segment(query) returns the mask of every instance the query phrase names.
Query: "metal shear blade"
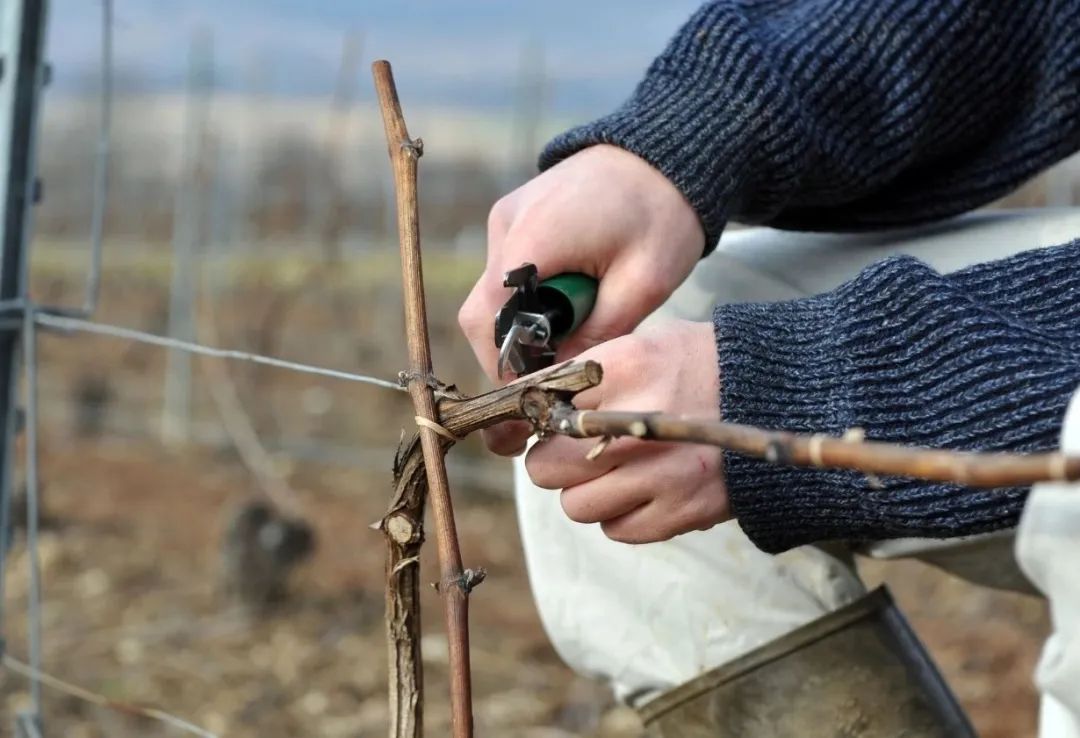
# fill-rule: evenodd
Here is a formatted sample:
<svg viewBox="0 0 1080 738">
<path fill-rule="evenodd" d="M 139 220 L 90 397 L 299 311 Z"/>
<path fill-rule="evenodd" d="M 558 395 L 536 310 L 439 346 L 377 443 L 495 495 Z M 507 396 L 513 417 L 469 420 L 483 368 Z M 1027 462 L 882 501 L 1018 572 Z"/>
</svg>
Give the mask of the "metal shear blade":
<svg viewBox="0 0 1080 738">
<path fill-rule="evenodd" d="M 549 347 L 551 332 L 550 322 L 547 315 L 524 312 L 517 314 L 500 347 L 498 366 L 498 375 L 500 379 L 504 378 L 508 369 L 519 375 L 530 373 L 546 365 L 553 352 Z"/>
</svg>

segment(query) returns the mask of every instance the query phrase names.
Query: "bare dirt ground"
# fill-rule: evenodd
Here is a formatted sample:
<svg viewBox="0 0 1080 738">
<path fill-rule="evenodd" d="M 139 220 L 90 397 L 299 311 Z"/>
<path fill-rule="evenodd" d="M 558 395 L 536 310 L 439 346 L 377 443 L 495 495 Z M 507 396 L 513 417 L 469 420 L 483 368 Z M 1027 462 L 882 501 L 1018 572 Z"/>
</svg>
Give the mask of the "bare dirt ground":
<svg viewBox="0 0 1080 738">
<path fill-rule="evenodd" d="M 352 475 L 314 474 L 302 495 L 302 504 L 316 528 L 319 542 L 317 557 L 296 576 L 292 599 L 266 619 L 253 620 L 226 604 L 217 590 L 219 533 L 224 516 L 247 496 L 243 471 L 223 469 L 211 459 L 173 456 L 142 444 L 73 445 L 45 457 L 51 524 L 42 543 L 45 582 L 46 665 L 48 670 L 122 701 L 155 703 L 221 734 L 233 736 L 330 736 L 381 735 L 386 718 L 381 581 L 382 538 L 366 526 L 380 515 L 382 489 L 358 490 Z M 473 612 L 478 724 L 485 735 L 525 735 L 529 726 L 555 726 L 573 735 L 635 735 L 599 688 L 571 676 L 548 647 L 532 607 L 521 568 L 512 511 L 505 501 L 462 509 L 460 516 L 467 560 L 488 567 L 492 585 L 477 591 Z M 116 715 L 49 694 L 45 710 L 55 734 L 72 736 L 171 735 L 146 722 Z M 447 726 L 444 642 L 438 603 L 432 593 L 426 603 L 425 642 L 431 706 L 427 717 L 434 736 Z M 23 557 L 17 552 L 10 583 L 13 650 L 21 654 L 21 619 L 26 583 Z M 25 699 L 23 686 L 4 679 L 9 710 Z M 334 490 L 349 487 L 360 494 L 348 495 Z"/>
<path fill-rule="evenodd" d="M 406 399 L 353 385 L 247 368 L 233 369 L 253 419 L 266 436 L 287 435 L 313 439 L 378 457 L 370 466 L 292 459 L 285 465 L 300 508 L 316 529 L 316 556 L 295 574 L 290 600 L 265 618 L 253 619 L 225 602 L 218 588 L 221 528 L 238 505 L 259 492 L 251 476 L 227 446 L 202 444 L 168 450 L 152 437 L 161 398 L 130 399 L 147 387 L 160 387 L 161 351 L 100 338 L 51 336 L 42 341 L 43 385 L 42 481 L 47 521 L 41 544 L 45 589 L 45 670 L 120 701 L 154 703 L 225 737 L 382 736 L 386 719 L 382 625 L 382 540 L 368 525 L 380 516 L 389 492 L 390 450 L 409 416 Z M 635 715 L 614 705 L 603 687 L 572 674 L 551 650 L 532 604 L 511 502 L 504 489 L 476 488 L 455 484 L 465 562 L 487 568 L 490 579 L 473 594 L 472 624 L 478 734 L 491 736 L 627 738 L 641 734 Z M 1046 627 L 1045 607 L 1038 600 L 976 588 L 914 563 L 868 566 L 868 578 L 887 581 L 985 738 L 1033 735 L 1036 703 L 1029 681 Z M 391 335 L 399 308 L 390 291 L 376 304 L 311 300 L 274 318 L 272 353 L 345 368 L 359 367 L 393 377 L 404 349 L 377 331 L 385 309 Z M 178 735 L 158 724 L 97 708 L 49 690 L 45 694 L 46 735 L 78 738 Z M 155 280 L 130 275 L 106 283 L 104 320 L 160 331 L 162 293 Z M 424 622 L 430 735 L 443 735 L 447 725 L 446 646 L 436 594 L 427 593 Z M 465 377 L 466 389 L 476 389 L 468 355 L 452 327 L 465 279 L 431 299 L 437 361 L 445 377 Z M 219 303 L 225 344 L 258 349 L 260 321 L 268 310 L 268 288 L 254 286 Z M 114 397 L 102 434 L 80 438 L 71 431 L 77 403 L 70 393 L 80 378 L 99 372 L 110 378 Z M 27 559 L 20 537 L 9 566 L 4 626 L 11 654 L 26 658 Z M 0 735 L 29 697 L 24 679 L 0 672 Z M 56 278 L 38 285 L 57 299 L 69 294 L 73 284 Z M 473 442 L 453 451 L 474 465 L 488 462 Z M 313 388 L 332 398 L 331 408 L 310 409 Z M 196 398 L 203 424 L 215 425 L 202 397 Z"/>
</svg>

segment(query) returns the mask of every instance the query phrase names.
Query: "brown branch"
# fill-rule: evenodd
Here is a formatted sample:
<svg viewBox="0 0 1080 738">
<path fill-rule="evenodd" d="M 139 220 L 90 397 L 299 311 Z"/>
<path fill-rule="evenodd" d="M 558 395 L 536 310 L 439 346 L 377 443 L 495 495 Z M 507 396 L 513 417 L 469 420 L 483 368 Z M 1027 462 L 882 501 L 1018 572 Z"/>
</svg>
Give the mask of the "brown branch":
<svg viewBox="0 0 1080 738">
<path fill-rule="evenodd" d="M 202 366 L 207 375 L 210 394 L 223 426 L 242 462 L 255 478 L 261 492 L 274 507 L 295 516 L 299 516 L 301 512 L 296 493 L 286 478 L 277 468 L 273 458 L 262 443 L 252 420 L 245 408 L 226 362 L 222 359 L 203 356 Z M 203 310 L 198 325 L 198 333 L 201 340 L 208 345 L 221 345 L 214 309 Z"/>
<path fill-rule="evenodd" d="M 409 138 L 390 65 L 385 61 L 376 61 L 372 67 L 394 178 L 402 268 L 409 360 L 407 385 L 421 429 L 419 435 L 428 490 L 431 496 L 440 572 L 439 589 L 443 600 L 449 648 L 451 717 L 453 738 L 471 738 L 473 729 L 468 621 L 468 595 L 484 574 L 463 569 L 445 463 L 445 449 L 436 430 L 439 419 L 431 381 L 432 371 L 420 246 L 417 189 L 417 162 L 422 153 L 422 141 Z M 391 547 L 388 573 L 388 589 L 393 590 L 396 578 L 407 568 L 410 593 L 405 599 L 398 593 L 388 592 L 388 636 L 393 642 L 402 637 L 398 618 L 408 619 L 408 638 L 412 638 L 406 666 L 413 670 L 408 678 L 414 681 L 408 703 L 398 702 L 403 695 L 394 687 L 391 702 L 391 736 L 422 734 L 422 675 L 416 670 L 420 647 L 414 637 L 419 628 L 416 567 L 408 558 L 395 561 L 401 541 L 414 541 L 419 550 L 422 495 L 407 529 L 400 529 L 391 518 L 384 527 Z M 403 679 L 396 649 L 392 644 L 391 678 Z M 409 608 L 404 612 L 397 611 L 400 604 Z"/>
<path fill-rule="evenodd" d="M 375 61 L 372 70 L 383 120 L 395 187 L 410 375 L 408 387 L 417 417 L 436 423 L 438 419 L 433 390 L 423 378 L 432 375 L 432 368 L 420 248 L 417 185 L 417 162 L 422 153 L 422 142 L 409 137 L 389 62 Z M 423 495 L 418 495 L 408 523 L 400 519 L 387 520 L 383 528 L 389 542 L 387 624 L 391 648 L 391 736 L 398 738 L 422 736 L 422 676 L 418 636 L 419 631 L 418 566 L 414 563 L 422 538 Z M 462 578 L 462 565 L 440 436 L 428 427 L 419 433 L 425 469 L 426 485 L 431 492 L 435 521 L 440 574 L 450 650 L 452 723 L 454 738 L 466 738 L 471 735 L 471 692 L 468 652 L 467 593 L 450 583 Z M 398 664 L 395 643 L 402 638 L 409 640 L 406 664 Z M 413 681 L 406 691 L 399 691 L 397 681 Z M 399 591 L 404 586 L 410 590 L 406 595 Z"/>
<path fill-rule="evenodd" d="M 1070 481 L 1080 479 L 1080 457 L 1054 453 L 1023 454 L 962 452 L 921 448 L 862 440 L 861 433 L 853 432 L 842 438 L 819 435 L 801 435 L 730 423 L 688 419 L 664 414 L 578 410 L 562 401 L 554 406 L 541 404 L 526 407 L 535 426 L 542 432 L 558 433 L 578 438 L 631 436 L 644 439 L 708 444 L 774 463 L 796 466 L 854 470 L 871 475 L 899 476 L 983 488 L 1027 486 L 1042 481 Z"/>
</svg>

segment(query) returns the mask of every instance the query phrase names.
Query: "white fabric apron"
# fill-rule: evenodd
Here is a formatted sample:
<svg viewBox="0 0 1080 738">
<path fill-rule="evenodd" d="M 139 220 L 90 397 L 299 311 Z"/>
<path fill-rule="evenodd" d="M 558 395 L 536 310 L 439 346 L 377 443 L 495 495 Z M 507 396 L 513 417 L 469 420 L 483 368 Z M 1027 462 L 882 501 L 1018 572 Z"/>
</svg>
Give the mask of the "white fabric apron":
<svg viewBox="0 0 1080 738">
<path fill-rule="evenodd" d="M 631 546 L 607 540 L 597 525 L 576 524 L 563 515 L 557 494 L 531 485 L 520 458 L 515 461 L 515 491 L 529 574 L 542 621 L 558 653 L 576 670 L 608 680 L 619 697 L 634 705 L 729 661 L 862 595 L 865 589 L 848 563 L 816 547 L 802 547 L 774 557 L 755 549 L 734 522 L 658 544 Z M 785 233 L 762 228 L 731 232 L 650 321 L 668 318 L 708 319 L 714 303 L 786 299 L 826 291 L 874 261 L 895 253 L 909 253 L 945 272 L 1023 250 L 1061 243 L 1080 236 L 1080 209 L 1026 213 L 987 212 L 922 229 L 853 236 Z M 862 552 L 874 557 L 921 556 L 981 583 L 1004 586 L 1027 585 L 1012 557 L 1012 533 L 949 543 L 914 540 L 886 542 Z"/>
</svg>

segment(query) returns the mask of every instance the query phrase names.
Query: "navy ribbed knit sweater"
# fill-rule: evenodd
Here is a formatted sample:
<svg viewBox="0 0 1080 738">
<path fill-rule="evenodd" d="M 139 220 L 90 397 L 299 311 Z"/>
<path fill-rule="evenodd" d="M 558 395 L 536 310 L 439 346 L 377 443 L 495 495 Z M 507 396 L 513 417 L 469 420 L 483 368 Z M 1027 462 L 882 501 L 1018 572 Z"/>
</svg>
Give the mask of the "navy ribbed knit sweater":
<svg viewBox="0 0 1080 738">
<path fill-rule="evenodd" d="M 701 218 L 711 250 L 729 219 L 805 230 L 850 230 L 906 225 L 959 213 L 999 197 L 1054 161 L 1080 148 L 1080 0 L 721 0 L 703 5 L 650 68 L 630 100 L 613 114 L 556 138 L 540 157 L 543 169 L 589 145 L 605 142 L 625 148 L 656 166 L 684 193 Z M 858 425 L 873 439 L 960 449 L 1033 451 L 1055 448 L 1067 400 L 1080 383 L 1080 240 L 943 276 L 912 258 L 887 259 L 827 295 L 784 303 L 729 305 L 715 310 L 723 415 L 728 420 L 770 428 L 836 433 Z M 855 473 L 784 468 L 728 454 L 725 468 L 735 516 L 756 545 L 771 552 L 819 540 L 970 534 L 1015 524 L 1027 490 L 974 491 L 901 479 L 878 485 Z"/>
</svg>

